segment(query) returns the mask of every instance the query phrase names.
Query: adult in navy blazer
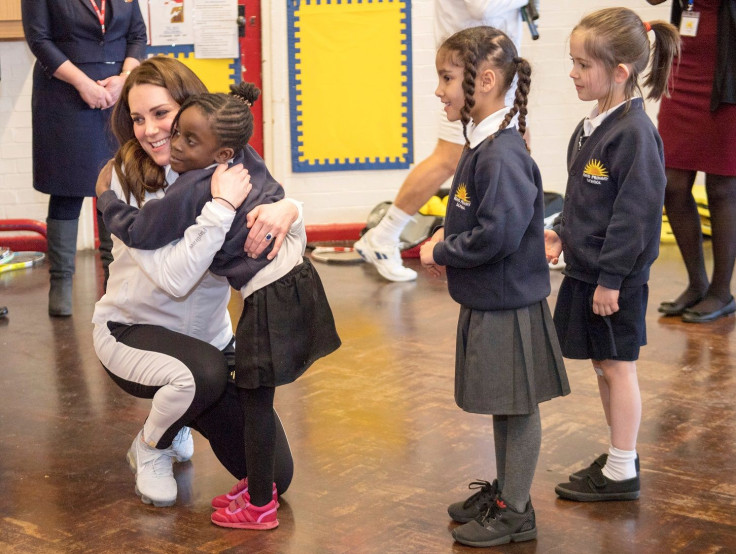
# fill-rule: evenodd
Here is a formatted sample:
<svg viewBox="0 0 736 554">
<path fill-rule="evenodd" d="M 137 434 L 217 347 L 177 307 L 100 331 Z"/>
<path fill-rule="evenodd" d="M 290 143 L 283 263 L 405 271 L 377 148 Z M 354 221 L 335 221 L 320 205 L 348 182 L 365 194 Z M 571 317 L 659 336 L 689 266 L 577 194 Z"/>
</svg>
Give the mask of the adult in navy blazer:
<svg viewBox="0 0 736 554">
<path fill-rule="evenodd" d="M 114 154 L 117 144 L 109 129 L 110 109 L 118 99 L 127 75 L 145 54 L 146 28 L 137 0 L 21 0 L 24 33 L 29 46 L 37 60 L 33 72 L 32 111 L 33 165 L 33 185 L 36 190 L 50 195 L 47 219 L 47 238 L 50 269 L 49 314 L 53 316 L 71 316 L 72 277 L 74 272 L 78 221 L 84 197 L 95 196 L 95 184 L 99 170 Z M 105 267 L 111 260 L 109 249 L 104 246 L 110 236 L 100 228 L 101 250 Z"/>
</svg>

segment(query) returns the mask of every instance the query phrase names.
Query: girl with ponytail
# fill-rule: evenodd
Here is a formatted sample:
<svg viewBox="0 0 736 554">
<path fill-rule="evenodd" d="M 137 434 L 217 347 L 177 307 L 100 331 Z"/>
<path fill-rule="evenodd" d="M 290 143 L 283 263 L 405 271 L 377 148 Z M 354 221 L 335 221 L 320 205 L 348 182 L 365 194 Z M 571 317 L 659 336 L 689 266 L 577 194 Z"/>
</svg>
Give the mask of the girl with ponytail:
<svg viewBox="0 0 736 554">
<path fill-rule="evenodd" d="M 610 448 L 590 465 L 572 473 L 568 482 L 560 483 L 554 490 L 563 499 L 578 501 L 635 500 L 640 496 L 639 463 L 636 447 L 642 409 L 636 364 L 641 346 L 646 345 L 646 316 L 649 270 L 658 255 L 666 178 L 662 140 L 645 110 L 640 79 L 649 91 L 647 98 L 656 100 L 665 95 L 673 61 L 679 53 L 680 42 L 677 30 L 665 21 L 644 22 L 634 11 L 624 8 L 608 8 L 587 15 L 574 27 L 570 39 L 571 77 L 580 100 L 596 102 L 590 114 L 578 124 L 570 140 L 567 153 L 568 178 L 563 211 L 553 230 L 547 230 L 547 258 L 555 264 L 564 250 L 565 275 L 558 294 L 554 318 L 564 357 L 591 360 L 610 433 Z"/>
</svg>

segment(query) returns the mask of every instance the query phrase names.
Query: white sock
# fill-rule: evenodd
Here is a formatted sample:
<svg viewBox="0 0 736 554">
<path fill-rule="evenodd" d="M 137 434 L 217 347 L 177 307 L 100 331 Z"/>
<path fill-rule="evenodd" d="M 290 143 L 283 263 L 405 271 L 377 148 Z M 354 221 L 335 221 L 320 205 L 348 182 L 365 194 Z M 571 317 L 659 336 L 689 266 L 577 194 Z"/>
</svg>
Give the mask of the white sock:
<svg viewBox="0 0 736 554">
<path fill-rule="evenodd" d="M 614 481 L 620 481 L 636 477 L 635 458 L 636 460 L 636 450 L 627 451 L 616 448 L 610 445 L 608 457 L 606 464 L 602 470 L 603 475 L 607 478 Z"/>
<path fill-rule="evenodd" d="M 374 244 L 378 246 L 383 245 L 397 245 L 400 241 L 400 236 L 403 230 L 412 218 L 412 214 L 407 214 L 403 211 L 392 204 L 388 209 L 385 215 L 373 230 L 371 239 Z"/>
</svg>

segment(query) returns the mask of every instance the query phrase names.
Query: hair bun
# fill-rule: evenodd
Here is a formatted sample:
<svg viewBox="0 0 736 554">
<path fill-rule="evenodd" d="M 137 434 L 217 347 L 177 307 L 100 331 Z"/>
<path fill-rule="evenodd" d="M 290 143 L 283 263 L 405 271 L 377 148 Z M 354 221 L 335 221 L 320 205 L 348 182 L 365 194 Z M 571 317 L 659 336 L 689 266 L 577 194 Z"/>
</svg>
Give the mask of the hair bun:
<svg viewBox="0 0 736 554">
<path fill-rule="evenodd" d="M 230 94 L 237 97 L 250 107 L 259 97 L 261 93 L 260 89 L 255 84 L 247 82 L 240 82 L 242 83 L 230 85 Z"/>
</svg>

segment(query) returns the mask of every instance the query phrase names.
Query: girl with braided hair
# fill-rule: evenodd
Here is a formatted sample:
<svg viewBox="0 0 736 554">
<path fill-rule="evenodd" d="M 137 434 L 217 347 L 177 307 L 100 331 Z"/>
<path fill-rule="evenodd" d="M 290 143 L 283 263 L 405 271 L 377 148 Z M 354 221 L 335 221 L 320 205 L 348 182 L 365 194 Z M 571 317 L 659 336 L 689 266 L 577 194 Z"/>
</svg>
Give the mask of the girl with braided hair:
<svg viewBox="0 0 736 554">
<path fill-rule="evenodd" d="M 253 84 L 243 83 L 231 87 L 231 94 L 208 93 L 191 96 L 184 101 L 172 124 L 170 167 L 180 176 L 167 188 L 164 197 L 149 200 L 139 210 L 114 197 L 100 198 L 105 219 L 112 233 L 131 248 L 156 249 L 183 237 L 186 230 L 210 201 L 236 214 L 220 250 L 207 260 L 211 273 L 226 277 L 232 287 L 240 290 L 244 305 L 235 336 L 235 380 L 243 414 L 245 457 L 248 473 L 229 493 L 213 498 L 212 522 L 220 526 L 247 529 L 271 529 L 277 526 L 278 493 L 274 479 L 274 462 L 276 427 L 273 406 L 275 387 L 292 382 L 316 360 L 336 350 L 341 345 L 319 275 L 304 255 L 306 240 L 304 224 L 292 226 L 273 260 L 266 255 L 251 257 L 243 251 L 249 230 L 246 223 L 247 213 L 260 205 L 283 199 L 283 189 L 270 174 L 262 160 L 249 148 L 243 149 L 253 132 L 253 118 L 250 107 L 261 93 Z M 224 163 L 245 165 L 250 176 L 249 191 L 243 203 L 211 194 L 211 178 L 218 167 Z"/>
<path fill-rule="evenodd" d="M 549 267 L 545 258 L 543 189 L 539 169 L 531 157 L 524 140 L 531 69 L 527 60 L 519 57 L 512 41 L 503 32 L 491 27 L 473 27 L 454 34 L 442 44 L 435 59 L 439 82 L 435 93 L 445 105 L 448 120 L 463 122 L 466 145 L 451 186 L 444 229 L 439 230 L 420 250 L 421 263 L 436 277 L 446 270 L 450 296 L 461 305 L 457 332 L 455 372 L 455 402 L 466 412 L 492 414 L 497 476 L 492 485 L 489 481 L 472 482 L 469 487 L 481 489 L 465 501 L 451 504 L 447 510 L 452 519 L 465 524 L 453 529 L 453 538 L 463 544 L 482 547 L 529 540 L 536 538 L 535 514 L 529 494 L 541 444 L 539 403 L 569 393 L 568 382 L 546 297 L 550 294 Z M 506 106 L 504 98 L 516 75 L 518 81 L 513 106 Z"/>
<path fill-rule="evenodd" d="M 609 450 L 589 466 L 571 474 L 568 481 L 560 484 L 554 489 L 561 498 L 577 501 L 632 500 L 640 496 L 639 466 L 636 445 L 642 410 L 636 365 L 640 347 L 646 344 L 646 313 L 650 267 L 658 256 L 666 180 L 662 139 L 645 111 L 639 79 L 651 62 L 651 68 L 644 81 L 650 99 L 658 99 L 666 93 L 673 59 L 679 52 L 680 42 L 676 28 L 664 21 L 643 22 L 636 13 L 623 7 L 598 10 L 584 17 L 573 30 L 569 40 L 572 67 L 570 74 L 580 100 L 596 102 L 590 114 L 577 125 L 568 145 L 567 164 L 569 173 L 563 211 L 553 230 L 546 231 L 547 258 L 554 263 L 563 250 L 566 265 L 555 308 L 554 319 L 564 357 L 591 360 L 610 433 Z"/>
</svg>

